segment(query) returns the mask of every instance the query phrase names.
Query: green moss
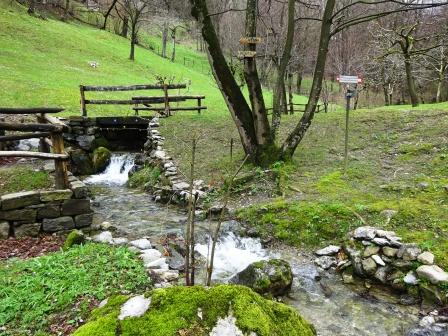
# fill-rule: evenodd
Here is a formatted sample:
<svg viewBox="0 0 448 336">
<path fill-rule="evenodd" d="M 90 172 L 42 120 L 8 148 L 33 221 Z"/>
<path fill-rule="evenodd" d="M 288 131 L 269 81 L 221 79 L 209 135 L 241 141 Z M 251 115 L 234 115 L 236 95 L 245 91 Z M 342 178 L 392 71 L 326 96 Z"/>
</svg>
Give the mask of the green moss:
<svg viewBox="0 0 448 336">
<path fill-rule="evenodd" d="M 158 336 L 165 336 L 178 335 L 181 330 L 183 335 L 207 335 L 216 324 L 218 319 L 228 316 L 230 310 L 237 319 L 237 326 L 245 333 L 255 332 L 258 336 L 295 336 L 316 335 L 314 328 L 300 316 L 294 309 L 279 303 L 267 300 L 245 287 L 230 285 L 221 285 L 207 289 L 203 287 L 174 287 L 166 289 L 158 289 L 146 294 L 151 297 L 151 307 L 143 317 L 126 319 L 118 322 L 117 318 L 120 308 L 126 299 L 122 297 L 118 300 L 112 298 L 105 307 L 94 311 L 90 321 L 75 332 L 74 336 L 112 335 L 141 336 L 145 335 Z M 198 317 L 198 309 L 202 310 L 202 319 Z"/>
<path fill-rule="evenodd" d="M 65 251 L 71 248 L 72 246 L 77 245 L 84 243 L 85 239 L 83 233 L 78 230 L 73 230 L 67 237 L 65 241 L 63 246 L 63 250 Z"/>
<path fill-rule="evenodd" d="M 106 169 L 106 168 L 110 162 L 111 158 L 111 153 L 107 148 L 103 147 L 99 147 L 94 150 L 92 159 L 93 165 L 95 172 L 100 172 Z"/>
<path fill-rule="evenodd" d="M 404 144 L 399 147 L 399 153 L 404 154 L 416 155 L 423 154 L 430 154 L 434 148 L 434 144 L 430 143 L 418 143 L 416 144 Z"/>
<path fill-rule="evenodd" d="M 135 173 L 129 178 L 128 185 L 133 188 L 143 188 L 146 184 L 155 185 L 160 177 L 161 173 L 160 169 L 151 167 L 149 166 L 145 166 L 144 168 L 140 170 Z"/>
</svg>

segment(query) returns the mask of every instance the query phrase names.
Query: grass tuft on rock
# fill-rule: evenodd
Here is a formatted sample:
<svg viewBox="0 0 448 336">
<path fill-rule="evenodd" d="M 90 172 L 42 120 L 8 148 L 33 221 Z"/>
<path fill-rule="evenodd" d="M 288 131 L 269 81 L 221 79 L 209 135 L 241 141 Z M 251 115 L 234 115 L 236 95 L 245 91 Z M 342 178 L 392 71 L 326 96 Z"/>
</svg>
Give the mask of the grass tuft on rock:
<svg viewBox="0 0 448 336">
<path fill-rule="evenodd" d="M 188 335 L 208 335 L 216 324 L 219 318 L 226 318 L 231 311 L 236 320 L 236 326 L 246 334 L 254 332 L 259 336 L 310 336 L 316 334 L 313 326 L 306 321 L 293 309 L 283 304 L 265 299 L 246 287 L 233 285 L 221 285 L 207 289 L 199 286 L 191 287 L 173 287 L 165 289 L 157 289 L 145 295 L 152 298 L 149 310 L 140 318 L 128 318 L 118 322 L 118 317 L 121 305 L 127 300 L 121 296 L 111 298 L 106 306 L 94 311 L 90 322 L 75 331 L 74 336 L 82 336 L 105 335 L 124 335 L 128 336 L 147 335 L 155 336 Z"/>
<path fill-rule="evenodd" d="M 48 327 L 54 321 L 60 324 L 69 322 L 76 325 L 80 318 L 84 318 L 88 311 L 88 302 L 102 299 L 122 291 L 130 291 L 148 288 L 150 284 L 142 262 L 131 252 L 122 246 L 118 248 L 105 245 L 89 243 L 85 245 L 77 245 L 64 252 L 58 252 L 41 257 L 27 260 L 10 260 L 0 265 L 0 325 L 5 326 L 9 335 L 32 335 L 48 331 Z M 73 308 L 76 303 L 80 309 L 75 312 Z M 66 320 L 66 314 L 71 315 L 71 321 Z M 59 314 L 64 317 L 58 318 Z"/>
</svg>

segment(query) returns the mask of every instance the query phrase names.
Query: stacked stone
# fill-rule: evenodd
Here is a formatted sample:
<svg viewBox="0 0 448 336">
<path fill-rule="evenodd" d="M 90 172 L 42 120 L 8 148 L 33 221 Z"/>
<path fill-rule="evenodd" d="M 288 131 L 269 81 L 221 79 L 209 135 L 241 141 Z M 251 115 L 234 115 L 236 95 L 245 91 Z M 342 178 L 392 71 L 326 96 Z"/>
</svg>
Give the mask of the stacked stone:
<svg viewBox="0 0 448 336">
<path fill-rule="evenodd" d="M 142 260 L 148 272 L 148 276 L 153 280 L 156 288 L 171 286 L 171 282 L 176 281 L 179 277 L 179 270 L 171 268 L 167 260 L 158 249 L 154 248 L 151 243 L 147 238 L 142 238 L 130 241 L 126 238 L 120 237 L 115 239 L 110 231 L 104 231 L 93 237 L 93 241 L 100 243 L 104 243 L 112 245 L 127 245 L 129 249 L 139 254 L 139 256 Z"/>
<path fill-rule="evenodd" d="M 78 147 L 89 152 L 92 148 L 92 144 L 97 138 L 101 137 L 98 126 L 96 127 L 96 118 L 74 117 L 70 117 L 67 122 L 71 129 L 71 133 L 64 133 L 63 136 L 66 141 L 70 143 L 75 143 L 77 147 Z"/>
<path fill-rule="evenodd" d="M 38 191 L 31 191 L 2 195 L 0 199 L 0 239 L 6 239 L 11 236 L 18 238 L 31 237 L 35 237 L 41 232 L 53 233 L 55 232 L 71 230 L 75 228 L 85 228 L 91 226 L 93 218 L 93 213 L 90 207 L 90 200 L 88 197 L 88 189 L 83 183 L 70 175 L 70 189 L 60 190 Z"/>
<path fill-rule="evenodd" d="M 434 255 L 427 251 L 423 252 L 416 244 L 406 244 L 392 231 L 387 231 L 367 226 L 357 228 L 351 233 L 349 242 L 342 247 L 342 254 L 338 246 L 331 246 L 316 252 L 320 257 L 316 259 L 316 263 L 323 268 L 328 268 L 335 266 L 340 270 L 344 270 L 344 279 L 349 279 L 348 273 L 350 269 L 356 275 L 389 285 L 398 290 L 407 290 L 414 293 L 419 292 L 422 296 L 430 299 L 440 304 L 447 302 L 448 298 L 442 295 L 439 285 L 448 283 L 448 273 L 434 263 Z"/>
<path fill-rule="evenodd" d="M 182 177 L 180 176 L 176 165 L 172 158 L 167 154 L 163 147 L 165 138 L 162 137 L 158 129 L 160 125 L 158 118 L 154 118 L 148 125 L 148 139 L 144 147 L 146 156 L 148 157 L 149 164 L 160 169 L 161 173 L 158 183 L 154 186 L 147 185 L 146 189 L 152 193 L 156 202 L 168 202 L 180 204 L 185 204 L 188 200 L 190 184 L 184 181 Z M 193 195 L 195 195 L 201 199 L 206 195 L 204 183 L 201 179 L 194 182 L 193 191 Z"/>
</svg>

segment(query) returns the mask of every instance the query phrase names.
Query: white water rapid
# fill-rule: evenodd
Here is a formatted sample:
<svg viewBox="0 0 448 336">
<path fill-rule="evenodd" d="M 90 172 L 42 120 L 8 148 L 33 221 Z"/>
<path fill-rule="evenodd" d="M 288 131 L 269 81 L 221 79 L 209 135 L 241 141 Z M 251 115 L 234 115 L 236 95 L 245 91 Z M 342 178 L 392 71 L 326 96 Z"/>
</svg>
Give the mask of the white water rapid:
<svg viewBox="0 0 448 336">
<path fill-rule="evenodd" d="M 128 154 L 113 154 L 112 158 L 110 163 L 104 172 L 99 174 L 88 177 L 84 182 L 88 184 L 94 184 L 117 185 L 124 185 L 128 180 L 128 174 L 134 164 L 134 160 L 132 156 Z"/>
<path fill-rule="evenodd" d="M 243 270 L 250 264 L 257 261 L 268 259 L 267 251 L 263 248 L 259 240 L 251 238 L 241 238 L 230 232 L 217 243 L 215 251 L 213 279 L 223 281 L 227 280 L 235 274 Z M 205 257 L 207 257 L 209 253 L 209 244 L 197 244 L 195 250 Z"/>
</svg>

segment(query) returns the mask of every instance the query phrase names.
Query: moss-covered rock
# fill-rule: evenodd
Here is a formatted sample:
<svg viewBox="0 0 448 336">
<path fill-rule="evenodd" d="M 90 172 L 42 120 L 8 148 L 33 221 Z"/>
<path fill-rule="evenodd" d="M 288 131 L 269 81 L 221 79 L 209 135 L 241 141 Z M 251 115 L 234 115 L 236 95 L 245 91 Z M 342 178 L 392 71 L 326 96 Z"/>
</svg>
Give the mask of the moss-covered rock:
<svg viewBox="0 0 448 336">
<path fill-rule="evenodd" d="M 109 164 L 111 159 L 111 153 L 107 148 L 103 147 L 99 147 L 94 150 L 92 158 L 93 167 L 96 173 L 97 173 L 101 172 L 105 170 Z"/>
<path fill-rule="evenodd" d="M 279 259 L 272 259 L 256 262 L 251 264 L 245 269 L 234 276 L 230 281 L 232 283 L 246 286 L 251 288 L 260 294 L 269 294 L 274 296 L 278 296 L 287 294 L 291 288 L 293 276 L 290 265 L 286 261 Z"/>
<path fill-rule="evenodd" d="M 209 289 L 202 287 L 173 287 L 165 289 L 157 289 L 146 294 L 146 297 L 151 297 L 151 304 L 146 313 L 140 317 L 126 318 L 122 320 L 118 319 L 121 308 L 129 297 L 119 296 L 110 298 L 105 306 L 93 311 L 90 321 L 75 332 L 73 336 L 89 336 L 98 335 L 107 336 L 124 335 L 128 336 L 135 335 L 167 336 L 178 335 L 208 335 L 216 326 L 218 321 L 232 315 L 236 320 L 235 325 L 245 336 L 254 333 L 259 336 L 301 336 L 316 335 L 314 327 L 305 320 L 293 309 L 283 304 L 265 299 L 246 287 L 233 285 L 220 285 Z"/>
<path fill-rule="evenodd" d="M 73 246 L 76 245 L 80 245 L 84 243 L 85 241 L 85 237 L 83 233 L 81 231 L 77 230 L 73 230 L 67 237 L 65 241 L 63 246 L 63 250 L 65 251 L 69 249 Z"/>
</svg>

